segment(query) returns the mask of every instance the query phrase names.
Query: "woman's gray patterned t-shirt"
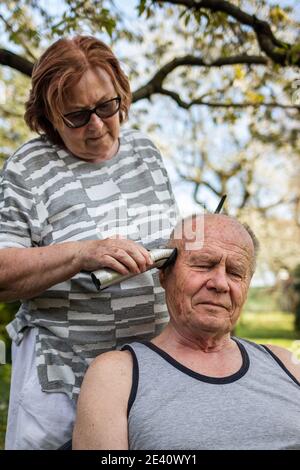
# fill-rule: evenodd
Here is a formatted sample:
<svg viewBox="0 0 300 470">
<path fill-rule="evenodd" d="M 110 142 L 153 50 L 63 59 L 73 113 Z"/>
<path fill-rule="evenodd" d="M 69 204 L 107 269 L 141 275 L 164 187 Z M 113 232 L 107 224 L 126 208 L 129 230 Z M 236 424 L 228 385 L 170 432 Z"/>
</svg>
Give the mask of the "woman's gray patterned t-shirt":
<svg viewBox="0 0 300 470">
<path fill-rule="evenodd" d="M 176 210 L 173 196 L 159 152 L 150 140 L 137 131 L 129 130 L 121 132 L 119 151 L 115 157 L 103 163 L 90 163 L 77 158 L 67 151 L 40 138 L 34 139 L 25 144 L 6 162 L 1 175 L 0 204 L 0 248 L 15 247 L 41 247 L 71 241 L 101 239 L 118 234 L 142 243 L 147 249 L 164 246 L 176 221 Z M 154 337 L 168 319 L 163 290 L 160 286 L 157 273 L 151 271 L 140 275 L 98 293 L 88 273 L 79 273 L 68 281 L 55 285 L 43 293 L 22 303 L 16 317 L 7 327 L 10 336 L 17 344 L 22 340 L 24 330 L 29 327 L 38 327 L 36 347 L 38 374 L 43 391 L 64 392 L 74 398 L 78 395 L 83 375 L 89 363 L 100 353 L 117 348 L 129 341 Z"/>
</svg>

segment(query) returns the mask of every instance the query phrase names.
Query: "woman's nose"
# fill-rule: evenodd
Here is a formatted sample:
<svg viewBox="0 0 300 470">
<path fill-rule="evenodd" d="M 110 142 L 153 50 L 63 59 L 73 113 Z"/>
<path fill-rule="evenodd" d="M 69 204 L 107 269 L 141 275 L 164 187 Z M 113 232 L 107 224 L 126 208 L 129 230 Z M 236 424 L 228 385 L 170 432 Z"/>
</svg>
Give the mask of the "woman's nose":
<svg viewBox="0 0 300 470">
<path fill-rule="evenodd" d="M 97 113 L 92 113 L 90 119 L 88 123 L 88 127 L 91 128 L 102 128 L 104 124 L 102 119 L 95 114 Z"/>
</svg>

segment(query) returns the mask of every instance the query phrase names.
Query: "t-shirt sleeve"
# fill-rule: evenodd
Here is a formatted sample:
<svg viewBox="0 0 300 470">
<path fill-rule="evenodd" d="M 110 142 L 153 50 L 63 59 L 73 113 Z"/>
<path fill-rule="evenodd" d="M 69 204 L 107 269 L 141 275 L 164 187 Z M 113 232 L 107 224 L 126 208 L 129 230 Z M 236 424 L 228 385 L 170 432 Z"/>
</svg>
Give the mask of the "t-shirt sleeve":
<svg viewBox="0 0 300 470">
<path fill-rule="evenodd" d="M 40 241 L 39 230 L 39 224 L 34 197 L 28 185 L 25 168 L 21 162 L 15 161 L 12 156 L 6 163 L 0 175 L 0 248 L 7 248 L 16 247 L 20 248 L 38 246 Z"/>
</svg>

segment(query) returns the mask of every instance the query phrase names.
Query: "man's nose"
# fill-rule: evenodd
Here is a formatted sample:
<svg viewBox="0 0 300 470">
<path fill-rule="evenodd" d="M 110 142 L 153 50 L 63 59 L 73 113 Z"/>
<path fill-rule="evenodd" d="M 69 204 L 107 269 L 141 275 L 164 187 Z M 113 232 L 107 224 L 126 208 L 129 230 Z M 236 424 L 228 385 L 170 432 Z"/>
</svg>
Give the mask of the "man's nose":
<svg viewBox="0 0 300 470">
<path fill-rule="evenodd" d="M 209 274 L 210 274 L 210 276 L 206 284 L 207 288 L 216 290 L 216 291 L 221 293 L 225 293 L 229 291 L 229 287 L 227 275 L 225 267 L 221 266 L 218 266 L 211 270 Z"/>
</svg>

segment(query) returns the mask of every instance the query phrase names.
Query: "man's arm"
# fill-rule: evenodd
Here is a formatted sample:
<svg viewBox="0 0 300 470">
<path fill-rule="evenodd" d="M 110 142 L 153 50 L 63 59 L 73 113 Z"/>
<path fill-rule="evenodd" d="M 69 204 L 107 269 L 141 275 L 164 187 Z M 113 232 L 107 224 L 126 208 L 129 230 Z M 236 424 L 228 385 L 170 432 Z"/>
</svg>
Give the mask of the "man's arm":
<svg viewBox="0 0 300 470">
<path fill-rule="evenodd" d="M 295 355 L 288 350 L 279 346 L 269 344 L 265 345 L 278 357 L 292 375 L 296 378 L 299 383 L 300 381 L 300 358 Z"/>
<path fill-rule="evenodd" d="M 76 421 L 73 436 L 73 449 L 78 450 L 128 450 L 128 437 L 127 408 L 132 382 L 132 358 L 130 352 L 126 351 L 123 352 L 117 351 L 106 353 L 101 355 L 92 362 L 85 376 L 80 393 L 78 404 Z"/>
</svg>

